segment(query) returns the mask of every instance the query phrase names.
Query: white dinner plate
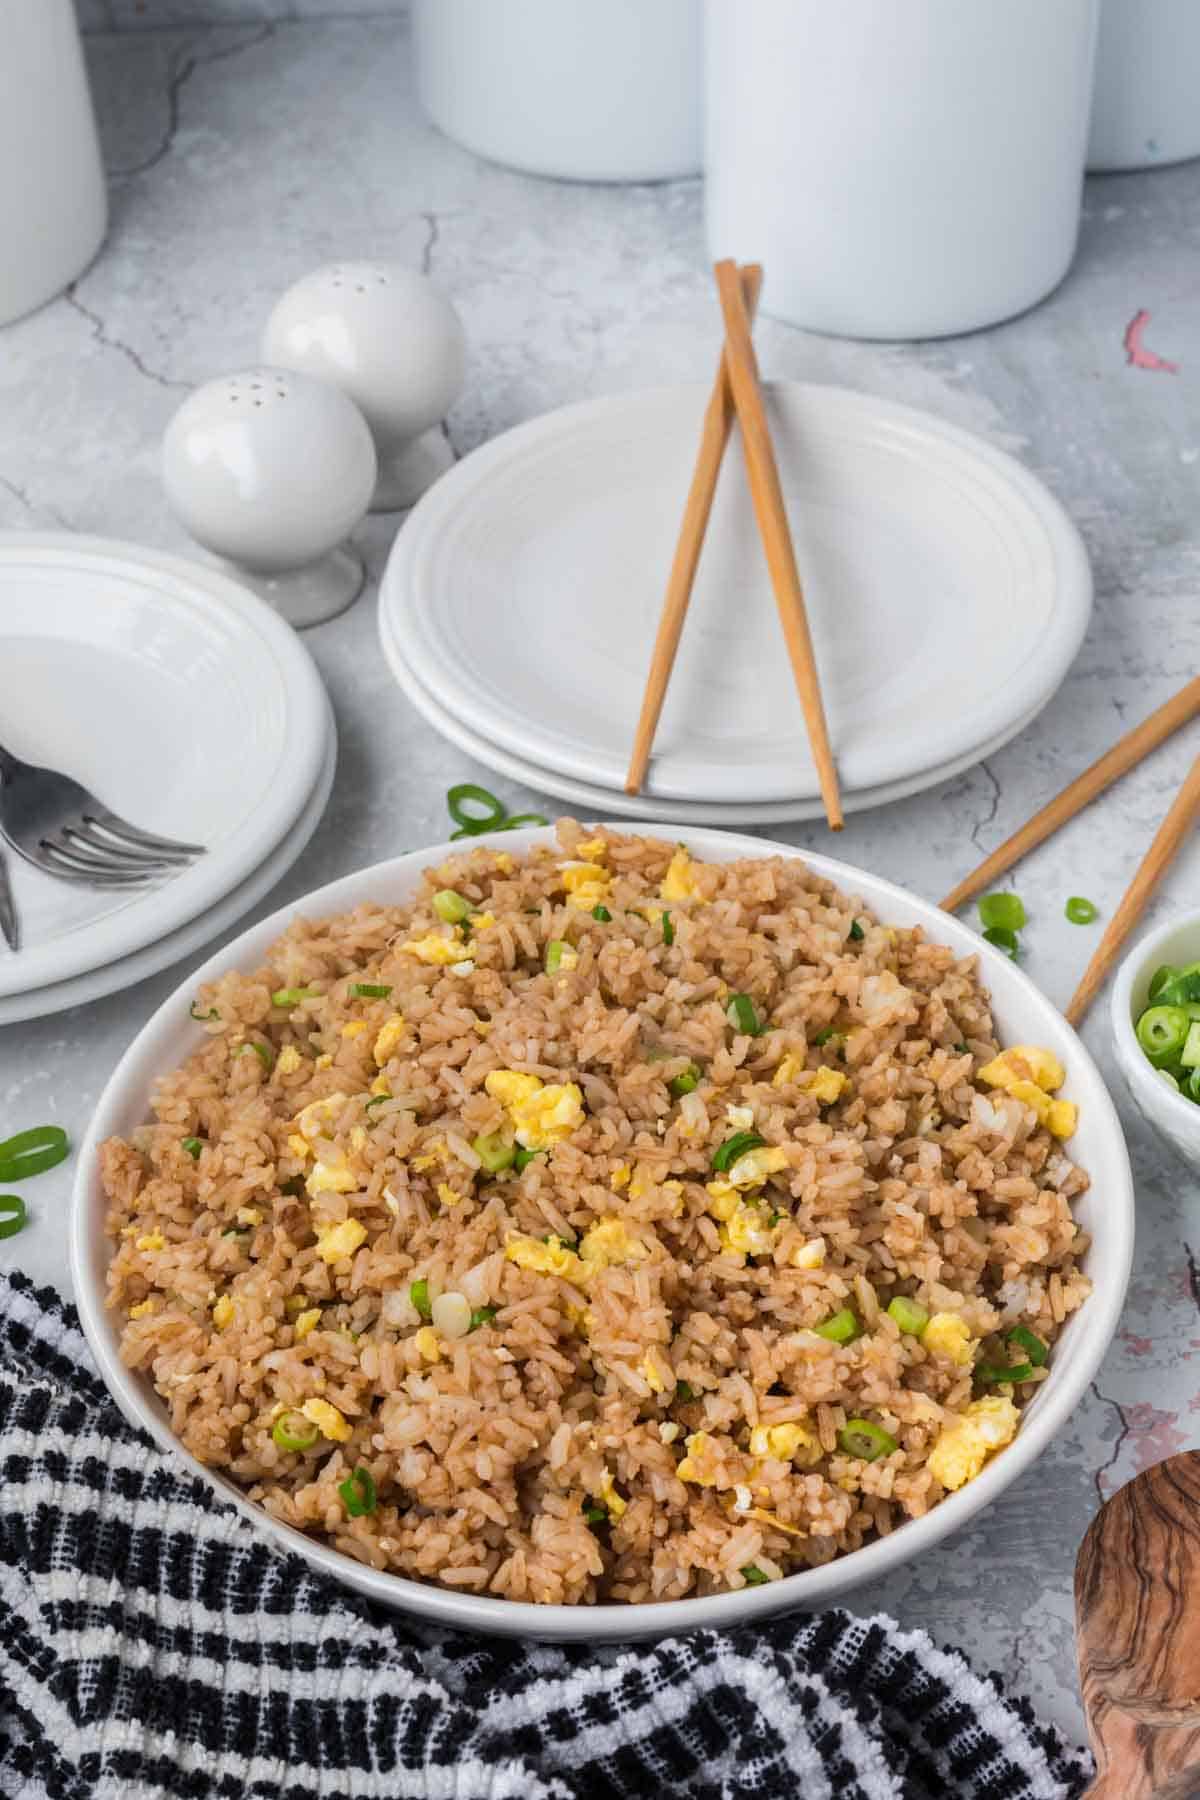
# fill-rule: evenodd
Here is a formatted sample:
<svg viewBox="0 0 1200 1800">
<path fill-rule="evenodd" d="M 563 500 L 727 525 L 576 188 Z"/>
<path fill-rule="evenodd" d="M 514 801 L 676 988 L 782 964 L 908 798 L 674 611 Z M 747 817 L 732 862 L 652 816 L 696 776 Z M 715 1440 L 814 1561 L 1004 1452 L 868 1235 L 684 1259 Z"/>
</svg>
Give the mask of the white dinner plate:
<svg viewBox="0 0 1200 1800">
<path fill-rule="evenodd" d="M 1043 485 L 1016 461 L 970 434 L 906 407 L 842 389 L 781 382 L 766 390 L 842 787 L 855 793 L 917 778 L 989 743 L 1043 705 L 1073 661 L 1091 612 L 1091 576 L 1078 531 Z M 615 793 L 621 789 L 700 427 L 706 390 L 693 386 L 652 389 L 565 408 L 515 428 L 469 455 L 427 493 L 398 533 L 379 601 L 410 668 L 444 712 L 493 744 L 537 766 Z M 814 798 L 819 791 L 735 439 L 725 459 L 706 543 L 656 742 L 646 793 L 663 800 L 754 805 Z"/>
<path fill-rule="evenodd" d="M 446 713 L 418 681 L 389 628 L 388 618 L 380 613 L 381 646 L 397 682 L 419 712 L 442 735 L 469 756 L 526 787 L 564 799 L 583 810 L 589 818 L 619 815 L 648 822 L 675 819 L 691 824 L 707 824 L 726 829 L 750 825 L 800 822 L 825 817 L 820 798 L 753 804 L 706 804 L 664 800 L 645 792 L 637 796 L 617 793 L 538 767 L 495 746 Z M 943 783 L 996 751 L 1033 721 L 1039 707 L 975 750 L 912 779 L 857 793 L 842 791 L 843 808 L 849 814 L 896 801 Z"/>
<path fill-rule="evenodd" d="M 202 915 L 167 936 L 112 963 L 67 980 L 14 996 L 0 997 L 0 1027 L 78 1007 L 135 985 L 204 947 L 236 923 L 276 886 L 306 847 L 325 813 L 337 768 L 337 737 L 332 711 L 326 701 L 324 757 L 316 785 L 301 812 L 277 846 L 249 877 Z"/>
<path fill-rule="evenodd" d="M 327 744 L 325 692 L 314 664 L 292 629 L 258 597 L 214 569 L 135 546 L 67 534 L 0 534 L 0 646 L 5 678 L 0 741 L 19 756 L 71 775 L 120 816 L 153 832 L 206 845 L 206 853 L 185 871 L 151 890 L 104 892 L 53 879 L 4 850 L 24 935 L 20 954 L 0 954 L 0 996 L 14 996 L 103 967 L 159 940 L 207 911 L 250 876 L 288 833 L 315 790 Z"/>
</svg>

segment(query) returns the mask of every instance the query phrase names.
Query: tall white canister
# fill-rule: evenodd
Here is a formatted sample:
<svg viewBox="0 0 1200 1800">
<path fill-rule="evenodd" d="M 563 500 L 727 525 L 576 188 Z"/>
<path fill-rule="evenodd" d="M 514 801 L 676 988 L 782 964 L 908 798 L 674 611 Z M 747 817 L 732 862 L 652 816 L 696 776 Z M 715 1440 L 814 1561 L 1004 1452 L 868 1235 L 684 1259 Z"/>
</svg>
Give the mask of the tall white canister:
<svg viewBox="0 0 1200 1800">
<path fill-rule="evenodd" d="M 1102 6 L 1088 162 L 1089 169 L 1109 171 L 1159 166 L 1200 155 L 1200 0 L 1102 0 Z"/>
<path fill-rule="evenodd" d="M 764 262 L 763 310 L 806 328 L 853 337 L 892 339 L 931 337 L 970 331 L 1020 312 L 1048 294 L 1069 268 L 1077 237 L 1096 34 L 1096 0 L 779 0 L 706 0 L 707 226 L 710 254 Z"/>
</svg>

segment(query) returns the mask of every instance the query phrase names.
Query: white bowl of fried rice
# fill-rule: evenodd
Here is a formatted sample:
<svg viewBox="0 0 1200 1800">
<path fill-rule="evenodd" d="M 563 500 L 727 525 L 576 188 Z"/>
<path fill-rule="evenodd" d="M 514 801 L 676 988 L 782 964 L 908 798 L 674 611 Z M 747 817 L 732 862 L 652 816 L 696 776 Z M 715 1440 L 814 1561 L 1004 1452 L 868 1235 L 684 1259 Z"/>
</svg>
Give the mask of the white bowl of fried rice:
<svg viewBox="0 0 1200 1800">
<path fill-rule="evenodd" d="M 1122 1132 L 1100 1075 L 1076 1035 L 1015 964 L 937 908 L 861 870 L 753 838 L 695 829 L 655 839 L 563 821 L 415 852 L 340 879 L 251 929 L 195 972 L 139 1033 L 104 1090 L 80 1155 L 71 1234 L 77 1300 L 91 1347 L 120 1408 L 278 1545 L 375 1600 L 450 1626 L 552 1639 L 622 1639 L 717 1626 L 822 1603 L 936 1545 L 1004 1491 L 1063 1428 L 1114 1335 L 1131 1263 L 1134 1194 Z"/>
</svg>

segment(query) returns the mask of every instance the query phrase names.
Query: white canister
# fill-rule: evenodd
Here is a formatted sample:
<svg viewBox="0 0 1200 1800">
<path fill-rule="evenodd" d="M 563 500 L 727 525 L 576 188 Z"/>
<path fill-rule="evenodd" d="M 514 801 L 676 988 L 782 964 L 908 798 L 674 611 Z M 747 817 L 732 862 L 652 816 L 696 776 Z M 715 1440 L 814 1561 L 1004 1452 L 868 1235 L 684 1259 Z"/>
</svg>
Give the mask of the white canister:
<svg viewBox="0 0 1200 1800">
<path fill-rule="evenodd" d="M 576 180 L 647 181 L 696 174 L 701 167 L 701 0 L 414 0 L 412 16 L 418 87 L 421 102 L 437 127 L 479 155 L 533 173 Z"/>
<path fill-rule="evenodd" d="M 711 255 L 764 263 L 763 310 L 803 327 L 854 337 L 889 339 L 936 337 L 985 327 L 1033 305 L 1056 285 L 1070 265 L 1077 236 L 1093 65 L 1098 0 L 806 0 L 707 0 L 707 235 Z"/>
<path fill-rule="evenodd" d="M 98 251 L 107 227 L 107 198 L 96 128 L 72 0 L 0 0 L 0 325 L 48 301 L 79 275 Z"/>
<path fill-rule="evenodd" d="M 1088 164 L 1092 170 L 1105 171 L 1160 166 L 1200 155 L 1200 0 L 1102 0 Z"/>
</svg>

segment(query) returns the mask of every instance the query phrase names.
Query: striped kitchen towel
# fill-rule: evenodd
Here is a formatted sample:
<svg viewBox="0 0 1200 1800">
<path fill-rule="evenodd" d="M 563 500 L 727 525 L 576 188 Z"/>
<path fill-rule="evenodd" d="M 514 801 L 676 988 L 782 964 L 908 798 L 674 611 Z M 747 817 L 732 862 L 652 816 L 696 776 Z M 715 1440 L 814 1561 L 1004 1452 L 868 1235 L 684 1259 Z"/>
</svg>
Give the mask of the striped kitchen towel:
<svg viewBox="0 0 1200 1800">
<path fill-rule="evenodd" d="M 73 1309 L 16 1275 L 0 1281 L 0 1792 L 9 1800 L 408 1800 L 605 1800 L 642 1799 L 733 1800 L 1065 1800 L 1082 1792 L 1089 1765 L 1019 1702 L 921 1633 L 835 1611 L 722 1635 L 709 1631 L 603 1655 L 593 1647 L 568 1648 L 437 1633 L 380 1611 L 271 1548 L 171 1458 L 124 1422 L 97 1375 Z"/>
</svg>

